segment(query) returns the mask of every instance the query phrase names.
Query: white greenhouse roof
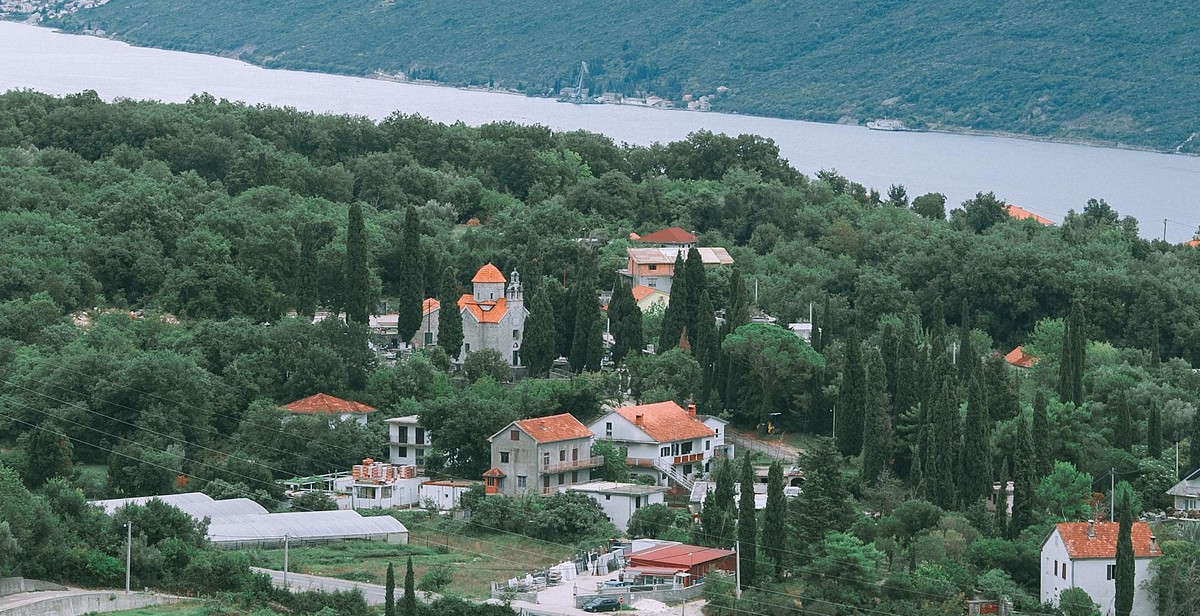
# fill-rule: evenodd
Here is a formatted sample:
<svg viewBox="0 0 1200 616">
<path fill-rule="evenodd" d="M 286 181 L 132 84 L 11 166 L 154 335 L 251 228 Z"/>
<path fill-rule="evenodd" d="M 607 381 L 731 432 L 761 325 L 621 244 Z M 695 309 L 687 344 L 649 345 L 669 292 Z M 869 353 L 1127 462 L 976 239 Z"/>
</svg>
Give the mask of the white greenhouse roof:
<svg viewBox="0 0 1200 616">
<path fill-rule="evenodd" d="M 121 507 L 130 504 L 144 505 L 152 500 L 159 500 L 166 504 L 174 506 L 197 520 L 207 517 L 214 521 L 222 518 L 234 516 L 268 514 L 267 510 L 257 503 L 249 499 L 242 498 L 217 501 L 205 494 L 199 492 L 169 495 L 93 501 L 92 504 L 103 507 L 106 513 L 111 514 Z"/>
</svg>

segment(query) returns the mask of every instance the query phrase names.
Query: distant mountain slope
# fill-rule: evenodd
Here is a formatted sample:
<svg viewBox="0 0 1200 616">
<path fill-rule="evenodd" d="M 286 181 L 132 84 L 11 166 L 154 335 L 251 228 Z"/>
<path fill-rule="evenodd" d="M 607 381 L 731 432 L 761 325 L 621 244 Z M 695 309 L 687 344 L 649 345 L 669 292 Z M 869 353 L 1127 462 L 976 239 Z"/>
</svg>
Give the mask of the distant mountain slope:
<svg viewBox="0 0 1200 616">
<path fill-rule="evenodd" d="M 732 90 L 714 99 L 715 109 L 823 121 L 864 121 L 879 117 L 898 118 L 917 126 L 1018 132 L 1031 135 L 1097 140 L 1173 151 L 1200 127 L 1200 10 L 1181 0 L 1066 0 L 1050 3 L 1034 0 L 743 0 L 592 1 L 486 0 L 273 0 L 267 3 L 232 0 L 115 0 L 55 23 L 67 29 L 97 28 L 134 44 L 233 55 L 267 66 L 361 74 L 382 71 L 458 84 L 489 84 L 545 95 L 575 81 L 580 60 L 589 62 L 596 90 L 654 93 L 669 99 L 714 93 L 720 85 Z M 1183 147 L 1200 153 L 1200 138 Z"/>
</svg>

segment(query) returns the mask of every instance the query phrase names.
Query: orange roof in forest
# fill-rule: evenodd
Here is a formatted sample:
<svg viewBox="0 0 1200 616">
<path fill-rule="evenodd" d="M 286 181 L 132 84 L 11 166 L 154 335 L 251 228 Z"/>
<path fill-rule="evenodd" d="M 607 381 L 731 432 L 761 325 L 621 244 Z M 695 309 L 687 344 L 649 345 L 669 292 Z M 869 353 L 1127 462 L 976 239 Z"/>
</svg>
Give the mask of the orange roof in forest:
<svg viewBox="0 0 1200 616">
<path fill-rule="evenodd" d="M 1096 522 L 1094 537 L 1089 537 L 1087 522 L 1069 522 L 1056 524 L 1056 530 L 1061 537 L 1071 559 L 1115 559 L 1120 524 L 1116 522 Z M 1151 553 L 1151 538 L 1153 534 L 1147 522 L 1133 522 L 1131 536 L 1135 558 L 1154 558 L 1162 555 L 1161 546 Z"/>
<path fill-rule="evenodd" d="M 670 227 L 640 237 L 635 240 L 644 243 L 673 244 L 694 244 L 697 240 L 697 236 L 678 227 Z"/>
<path fill-rule="evenodd" d="M 1029 368 L 1037 362 L 1039 358 L 1025 353 L 1022 346 L 1017 346 L 1004 357 L 1005 361 L 1011 365 L 1022 368 Z"/>
<path fill-rule="evenodd" d="M 631 290 L 632 295 L 636 302 L 639 302 L 655 292 L 661 292 L 660 290 L 644 285 L 636 285 Z"/>
<path fill-rule="evenodd" d="M 572 415 L 566 413 L 547 417 L 527 419 L 514 422 L 518 427 L 539 443 L 544 443 L 583 438 L 589 438 L 593 436 L 592 432 Z"/>
<path fill-rule="evenodd" d="M 476 302 L 471 294 L 463 294 L 458 301 L 458 305 L 460 312 L 465 308 L 469 310 L 478 322 L 483 323 L 499 323 L 507 311 L 507 302 L 505 297 L 494 301 L 480 302 Z"/>
<path fill-rule="evenodd" d="M 618 408 L 616 412 L 656 441 L 662 443 L 714 436 L 713 430 L 701 422 L 673 401 Z"/>
<path fill-rule="evenodd" d="M 374 412 L 378 409 L 358 402 L 345 400 L 322 393 L 318 393 L 311 396 L 295 401 L 284 406 L 282 408 L 292 413 L 303 414 L 326 414 L 359 413 L 364 414 Z"/>
<path fill-rule="evenodd" d="M 502 284 L 507 282 L 501 271 L 492 264 L 488 263 L 479 269 L 471 281 L 473 283 L 498 283 Z"/>
<path fill-rule="evenodd" d="M 493 477 L 498 478 L 502 478 L 506 476 L 504 472 L 498 468 L 494 467 L 484 473 L 482 476 L 486 478 L 491 478 Z"/>
<path fill-rule="evenodd" d="M 1185 245 L 1193 248 L 1197 248 L 1200 244 L 1200 239 L 1193 239 L 1186 242 L 1185 241 Z"/>
<path fill-rule="evenodd" d="M 1053 221 L 1032 212 L 1016 205 L 1008 204 L 1007 208 L 1009 216 L 1017 220 L 1022 220 L 1031 219 L 1043 225 L 1054 225 Z"/>
<path fill-rule="evenodd" d="M 426 315 L 435 310 L 438 310 L 440 307 L 440 303 L 437 299 L 431 298 L 427 298 L 423 301 L 422 310 L 422 314 Z"/>
</svg>

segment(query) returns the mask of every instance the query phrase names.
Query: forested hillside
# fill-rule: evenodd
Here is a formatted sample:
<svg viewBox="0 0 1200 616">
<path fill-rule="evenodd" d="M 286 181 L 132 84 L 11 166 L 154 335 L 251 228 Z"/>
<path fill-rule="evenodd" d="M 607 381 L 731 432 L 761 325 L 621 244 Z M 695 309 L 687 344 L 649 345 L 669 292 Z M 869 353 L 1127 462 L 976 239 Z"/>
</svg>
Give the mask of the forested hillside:
<svg viewBox="0 0 1200 616">
<path fill-rule="evenodd" d="M 1189 2 L 1064 1 L 1052 4 L 1027 0 L 949 2 L 945 0 L 867 2 L 677 0 L 673 2 L 563 2 L 466 0 L 449 4 L 428 1 L 328 0 L 249 3 L 230 0 L 117 0 L 54 23 L 69 30 L 97 29 L 135 44 L 236 56 L 265 66 L 357 74 L 383 72 L 456 84 L 490 84 L 544 96 L 575 82 L 580 61 L 589 62 L 592 89 L 644 95 L 650 92 L 672 100 L 715 93 L 721 85 L 732 91 L 713 100 L 717 110 L 830 122 L 898 118 L 915 127 L 999 131 L 1134 145 L 1173 151 L 1200 127 L 1200 113 L 1192 102 L 1200 83 L 1199 14 Z M 1192 140 L 1182 151 L 1200 152 L 1200 140 Z"/>
</svg>

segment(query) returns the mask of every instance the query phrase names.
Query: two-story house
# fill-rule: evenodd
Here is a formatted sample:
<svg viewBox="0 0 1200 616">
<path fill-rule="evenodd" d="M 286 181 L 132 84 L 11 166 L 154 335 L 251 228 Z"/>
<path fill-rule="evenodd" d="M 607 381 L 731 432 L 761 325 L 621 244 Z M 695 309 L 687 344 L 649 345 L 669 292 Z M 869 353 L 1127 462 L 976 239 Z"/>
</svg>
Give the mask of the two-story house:
<svg viewBox="0 0 1200 616">
<path fill-rule="evenodd" d="M 557 492 L 560 488 L 591 481 L 590 469 L 604 465 L 603 457 L 592 457 L 591 448 L 594 437 L 589 429 L 569 413 L 552 416 L 521 420 L 511 423 L 488 439 L 491 444 L 491 469 L 484 474 L 486 493 L 513 495 L 528 493 L 547 494 Z"/>
<path fill-rule="evenodd" d="M 681 255 L 686 260 L 687 250 L 680 247 L 651 247 L 649 248 L 628 248 L 627 253 L 627 267 L 617 272 L 632 286 L 645 286 L 670 294 L 676 258 Z M 705 266 L 732 265 L 733 259 L 725 248 L 718 247 L 696 248 Z"/>
<path fill-rule="evenodd" d="M 407 465 L 423 468 L 426 454 L 431 445 L 430 434 L 420 424 L 418 414 L 384 420 L 389 429 L 389 460 L 392 465 Z"/>
<path fill-rule="evenodd" d="M 723 433 L 728 422 L 714 417 L 697 417 L 694 404 L 685 410 L 673 401 L 626 407 L 611 411 L 588 426 L 597 439 L 607 440 L 627 449 L 627 461 L 632 473 L 652 475 L 657 483 L 665 483 L 670 480 L 690 489 L 696 474 L 709 471 L 714 454 L 727 454 Z"/>
<path fill-rule="evenodd" d="M 1182 516 L 1194 516 L 1196 512 L 1200 512 L 1200 468 L 1196 470 L 1168 490 L 1167 494 L 1174 498 L 1174 509 Z"/>
<path fill-rule="evenodd" d="M 1069 588 L 1081 588 L 1099 605 L 1102 615 L 1111 616 L 1115 613 L 1115 599 L 1116 557 L 1119 522 L 1060 522 L 1041 544 L 1041 572 L 1040 597 L 1042 602 L 1057 605 L 1063 591 Z M 1139 521 L 1133 523 L 1131 535 L 1135 561 L 1135 592 L 1131 616 L 1155 616 L 1157 612 L 1152 593 L 1142 585 L 1150 579 L 1149 566 L 1153 559 L 1163 555 L 1148 523 Z"/>
</svg>

